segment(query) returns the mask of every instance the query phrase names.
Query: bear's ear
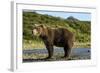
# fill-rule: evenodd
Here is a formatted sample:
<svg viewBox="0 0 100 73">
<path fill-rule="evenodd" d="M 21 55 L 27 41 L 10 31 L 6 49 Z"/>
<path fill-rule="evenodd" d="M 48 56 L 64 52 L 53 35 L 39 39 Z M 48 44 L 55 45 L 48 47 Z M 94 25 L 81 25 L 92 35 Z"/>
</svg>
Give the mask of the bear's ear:
<svg viewBox="0 0 100 73">
<path fill-rule="evenodd" d="M 43 28 L 46 28 L 46 26 L 42 24 L 43 25 L 39 25 Z"/>
<path fill-rule="evenodd" d="M 38 24 L 34 24 L 34 26 L 40 26 Z"/>
</svg>

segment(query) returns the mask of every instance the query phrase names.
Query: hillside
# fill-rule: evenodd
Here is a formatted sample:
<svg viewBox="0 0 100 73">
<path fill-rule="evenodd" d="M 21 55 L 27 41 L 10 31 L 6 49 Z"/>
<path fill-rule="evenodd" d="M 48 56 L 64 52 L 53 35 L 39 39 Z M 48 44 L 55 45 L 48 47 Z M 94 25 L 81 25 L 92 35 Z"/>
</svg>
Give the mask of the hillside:
<svg viewBox="0 0 100 73">
<path fill-rule="evenodd" d="M 40 40 L 40 39 L 36 37 L 35 39 L 32 38 L 32 32 L 31 34 L 32 28 L 33 25 L 34 27 L 34 24 L 43 24 L 47 26 L 54 27 L 63 27 L 68 29 L 74 33 L 75 35 L 76 40 L 74 41 L 79 42 L 90 42 L 91 29 L 91 25 L 90 21 L 81 21 L 71 16 L 66 19 L 60 18 L 61 17 L 56 17 L 48 15 L 39 14 L 35 12 L 23 12 L 23 36 L 24 40 L 37 40 L 37 41 Z"/>
</svg>

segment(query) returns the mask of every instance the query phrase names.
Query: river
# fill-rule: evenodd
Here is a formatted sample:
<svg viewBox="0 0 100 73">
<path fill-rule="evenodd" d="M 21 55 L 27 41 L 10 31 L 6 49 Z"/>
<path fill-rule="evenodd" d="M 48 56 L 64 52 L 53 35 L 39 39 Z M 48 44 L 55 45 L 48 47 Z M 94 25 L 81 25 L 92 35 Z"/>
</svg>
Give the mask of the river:
<svg viewBox="0 0 100 73">
<path fill-rule="evenodd" d="M 91 49 L 89 48 L 73 48 L 71 53 L 71 57 L 76 60 L 90 59 L 91 57 Z M 31 55 L 32 54 L 37 55 L 41 54 L 39 55 L 48 54 L 47 50 L 45 49 L 33 49 L 31 50 L 23 50 L 23 55 L 27 55 L 25 54 Z M 55 48 L 54 50 L 54 54 L 56 54 L 58 56 L 60 54 L 64 55 L 64 51 L 63 48 Z M 28 57 L 28 59 L 29 59 L 29 58 Z M 34 59 L 34 58 L 33 57 L 33 59 Z M 35 60 L 36 62 L 36 59 Z"/>
</svg>

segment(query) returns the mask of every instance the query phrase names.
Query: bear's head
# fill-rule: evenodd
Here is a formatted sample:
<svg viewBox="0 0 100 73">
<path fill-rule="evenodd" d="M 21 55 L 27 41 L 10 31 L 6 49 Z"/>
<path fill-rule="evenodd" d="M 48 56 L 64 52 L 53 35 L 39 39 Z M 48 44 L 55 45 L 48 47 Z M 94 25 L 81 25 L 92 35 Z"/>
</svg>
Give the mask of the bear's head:
<svg viewBox="0 0 100 73">
<path fill-rule="evenodd" d="M 44 29 L 47 28 L 43 25 L 37 24 L 36 23 L 32 30 L 32 34 L 33 36 L 37 36 L 44 35 L 45 34 Z"/>
</svg>

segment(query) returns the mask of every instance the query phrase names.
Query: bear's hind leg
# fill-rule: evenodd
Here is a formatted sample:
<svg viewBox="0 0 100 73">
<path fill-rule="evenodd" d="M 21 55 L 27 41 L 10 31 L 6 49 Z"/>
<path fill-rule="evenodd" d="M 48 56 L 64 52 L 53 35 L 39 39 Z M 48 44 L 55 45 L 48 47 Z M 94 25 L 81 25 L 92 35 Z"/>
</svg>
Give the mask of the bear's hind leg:
<svg viewBox="0 0 100 73">
<path fill-rule="evenodd" d="M 65 58 L 69 58 L 70 57 L 71 49 L 69 46 L 65 46 L 64 49 L 64 54 L 65 52 L 64 56 Z"/>
<path fill-rule="evenodd" d="M 69 40 L 64 47 L 64 51 L 65 53 L 64 57 L 68 58 L 69 59 L 71 54 L 71 50 L 73 45 L 73 41 Z"/>
</svg>

